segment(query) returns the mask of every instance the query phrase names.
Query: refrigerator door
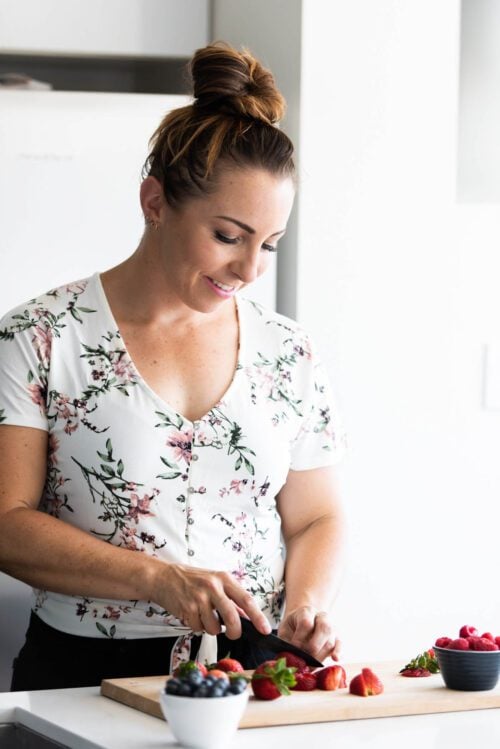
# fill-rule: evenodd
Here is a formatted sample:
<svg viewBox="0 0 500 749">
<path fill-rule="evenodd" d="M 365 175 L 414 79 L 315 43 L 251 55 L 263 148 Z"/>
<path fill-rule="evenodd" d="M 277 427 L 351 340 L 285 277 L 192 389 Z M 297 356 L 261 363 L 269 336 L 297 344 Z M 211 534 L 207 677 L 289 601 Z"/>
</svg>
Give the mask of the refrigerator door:
<svg viewBox="0 0 500 749">
<path fill-rule="evenodd" d="M 143 230 L 143 219 L 139 202 L 141 169 L 147 154 L 148 140 L 167 111 L 190 102 L 187 96 L 37 91 L 0 91 L 0 316 L 16 305 L 53 287 L 106 269 L 122 261 L 135 250 Z M 270 307 L 275 308 L 276 262 L 273 257 L 269 271 L 244 294 Z"/>
</svg>

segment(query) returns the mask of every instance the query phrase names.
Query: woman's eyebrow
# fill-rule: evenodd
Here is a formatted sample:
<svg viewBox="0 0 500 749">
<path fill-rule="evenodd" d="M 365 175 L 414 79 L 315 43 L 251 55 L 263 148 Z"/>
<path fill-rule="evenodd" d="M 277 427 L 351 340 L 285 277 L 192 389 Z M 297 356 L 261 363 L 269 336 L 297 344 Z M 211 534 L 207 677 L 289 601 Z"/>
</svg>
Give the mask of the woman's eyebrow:
<svg viewBox="0 0 500 749">
<path fill-rule="evenodd" d="M 223 219 L 231 222 L 235 224 L 247 232 L 251 234 L 255 234 L 255 229 L 244 223 L 234 218 L 222 215 L 218 215 L 216 218 Z M 284 229 L 269 235 L 273 237 L 283 233 L 287 230 Z"/>
</svg>

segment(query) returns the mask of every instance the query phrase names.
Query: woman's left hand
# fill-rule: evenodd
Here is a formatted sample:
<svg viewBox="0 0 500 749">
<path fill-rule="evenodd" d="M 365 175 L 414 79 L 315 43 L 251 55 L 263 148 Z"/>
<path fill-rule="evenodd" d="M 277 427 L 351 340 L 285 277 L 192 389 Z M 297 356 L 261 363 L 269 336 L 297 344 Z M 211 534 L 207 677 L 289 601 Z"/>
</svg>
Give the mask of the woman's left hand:
<svg viewBox="0 0 500 749">
<path fill-rule="evenodd" d="M 335 661 L 339 660 L 340 642 L 336 637 L 330 615 L 324 611 L 319 611 L 310 606 L 300 606 L 286 615 L 278 630 L 279 637 L 304 650 L 322 662 L 330 657 Z"/>
</svg>

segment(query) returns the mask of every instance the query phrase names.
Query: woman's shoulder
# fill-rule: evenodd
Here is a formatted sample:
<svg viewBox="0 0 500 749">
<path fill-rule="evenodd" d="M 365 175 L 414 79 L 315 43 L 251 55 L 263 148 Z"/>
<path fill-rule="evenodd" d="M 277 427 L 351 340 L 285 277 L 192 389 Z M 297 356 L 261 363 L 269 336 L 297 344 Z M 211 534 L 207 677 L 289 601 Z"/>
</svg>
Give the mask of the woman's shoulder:
<svg viewBox="0 0 500 749">
<path fill-rule="evenodd" d="M 310 336 L 303 326 L 293 319 L 259 303 L 244 297 L 239 297 L 238 302 L 244 313 L 247 322 L 259 341 L 267 340 L 271 343 L 280 345 L 292 342 L 298 346 L 306 346 L 309 350 L 311 346 Z"/>
<path fill-rule="evenodd" d="M 82 321 L 84 315 L 89 312 L 95 312 L 95 295 L 94 288 L 95 275 L 60 285 L 17 305 L 13 308 L 0 316 L 0 331 L 4 336 L 11 337 L 17 333 L 22 332 L 36 325 L 44 325 L 51 328 L 66 326 L 69 320 Z"/>
</svg>

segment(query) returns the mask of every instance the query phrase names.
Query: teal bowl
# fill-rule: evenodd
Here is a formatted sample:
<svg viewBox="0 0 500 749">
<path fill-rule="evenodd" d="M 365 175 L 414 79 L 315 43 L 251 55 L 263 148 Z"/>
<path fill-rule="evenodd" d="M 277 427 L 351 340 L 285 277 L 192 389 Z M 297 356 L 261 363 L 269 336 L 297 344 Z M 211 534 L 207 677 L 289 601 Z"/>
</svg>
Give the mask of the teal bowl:
<svg viewBox="0 0 500 749">
<path fill-rule="evenodd" d="M 465 691 L 480 691 L 493 689 L 497 684 L 500 673 L 500 650 L 492 651 L 467 651 L 442 648 L 434 646 L 434 650 L 445 685 L 451 689 Z"/>
</svg>

